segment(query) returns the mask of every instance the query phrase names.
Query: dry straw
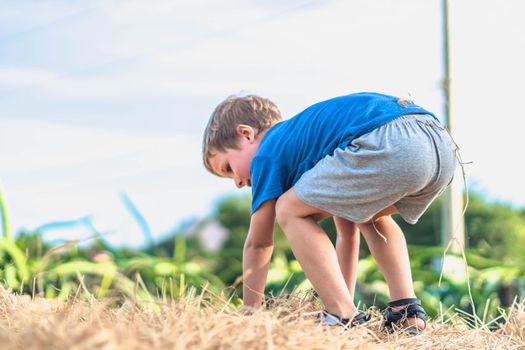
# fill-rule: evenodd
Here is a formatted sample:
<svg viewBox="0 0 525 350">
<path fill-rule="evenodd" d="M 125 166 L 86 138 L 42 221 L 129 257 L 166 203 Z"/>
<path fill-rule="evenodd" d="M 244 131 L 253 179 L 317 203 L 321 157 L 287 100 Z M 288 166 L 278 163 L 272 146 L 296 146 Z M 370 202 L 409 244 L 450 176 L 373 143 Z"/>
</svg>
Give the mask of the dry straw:
<svg viewBox="0 0 525 350">
<path fill-rule="evenodd" d="M 191 287 L 182 299 L 163 296 L 155 300 L 153 307 L 149 301 L 82 298 L 76 297 L 64 302 L 39 298 L 33 299 L 28 295 L 16 295 L 0 287 L 0 348 L 11 349 L 185 349 L 475 349 L 525 349 L 525 302 L 515 304 L 499 321 L 499 326 L 492 330 L 468 327 L 457 314 L 448 315 L 438 322 L 431 321 L 424 335 L 415 337 L 399 332 L 389 336 L 381 328 L 382 319 L 379 311 L 371 307 L 372 320 L 368 325 L 346 330 L 340 327 L 327 327 L 316 323 L 314 315 L 322 306 L 311 293 L 274 298 L 266 310 L 260 310 L 251 315 L 244 314 L 224 297 L 218 296 L 206 291 L 198 296 Z M 76 295 L 86 295 L 84 290 Z"/>
</svg>

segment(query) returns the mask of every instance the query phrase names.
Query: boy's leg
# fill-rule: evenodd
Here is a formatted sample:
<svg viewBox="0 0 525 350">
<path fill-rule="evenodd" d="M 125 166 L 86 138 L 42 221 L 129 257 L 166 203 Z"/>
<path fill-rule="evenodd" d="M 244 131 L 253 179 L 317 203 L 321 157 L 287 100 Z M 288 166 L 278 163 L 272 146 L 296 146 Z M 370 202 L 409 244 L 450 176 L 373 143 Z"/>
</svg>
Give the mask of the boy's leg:
<svg viewBox="0 0 525 350">
<path fill-rule="evenodd" d="M 360 235 L 358 225 L 353 222 L 340 217 L 334 216 L 333 218 L 337 231 L 336 251 L 340 268 L 346 282 L 347 287 L 352 297 L 354 297 L 357 277 L 357 270 L 359 254 Z"/>
<path fill-rule="evenodd" d="M 386 215 L 375 219 L 375 221 L 358 225 L 367 243 L 371 252 L 383 274 L 388 285 L 391 299 L 396 300 L 407 298 L 415 298 L 415 293 L 413 287 L 413 283 L 409 260 L 408 252 L 405 238 L 400 228 L 390 215 Z M 417 319 L 408 319 L 406 326 L 416 326 L 420 329 L 424 329 L 425 325 L 424 321 Z"/>
<path fill-rule="evenodd" d="M 357 310 L 353 302 L 353 298 L 348 289 L 343 275 L 339 266 L 338 258 L 333 245 L 324 231 L 316 222 L 322 218 L 331 215 L 306 204 L 298 199 L 293 188 L 278 198 L 276 206 L 276 216 L 279 224 L 287 237 L 292 250 L 310 281 L 321 298 L 327 311 L 342 318 L 351 318 L 357 314 Z"/>
</svg>

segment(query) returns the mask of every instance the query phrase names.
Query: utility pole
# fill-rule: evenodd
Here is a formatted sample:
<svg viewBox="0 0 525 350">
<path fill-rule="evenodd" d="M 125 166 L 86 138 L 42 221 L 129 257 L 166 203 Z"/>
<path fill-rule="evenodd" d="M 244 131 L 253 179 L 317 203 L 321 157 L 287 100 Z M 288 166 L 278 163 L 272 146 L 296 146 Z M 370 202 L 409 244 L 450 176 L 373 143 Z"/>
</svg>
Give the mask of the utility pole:
<svg viewBox="0 0 525 350">
<path fill-rule="evenodd" d="M 463 215 L 463 191 L 461 185 L 462 178 L 456 177 L 443 195 L 443 199 L 441 221 L 441 238 L 443 246 L 448 246 L 450 240 L 453 240 L 450 247 L 451 252 L 459 253 L 465 246 L 465 239 Z M 454 137 L 454 128 L 452 102 L 452 78 L 450 61 L 449 8 L 449 0 L 442 0 L 443 40 L 443 55 L 444 77 L 443 81 L 444 103 L 444 112 L 446 127 L 452 137 Z"/>
</svg>

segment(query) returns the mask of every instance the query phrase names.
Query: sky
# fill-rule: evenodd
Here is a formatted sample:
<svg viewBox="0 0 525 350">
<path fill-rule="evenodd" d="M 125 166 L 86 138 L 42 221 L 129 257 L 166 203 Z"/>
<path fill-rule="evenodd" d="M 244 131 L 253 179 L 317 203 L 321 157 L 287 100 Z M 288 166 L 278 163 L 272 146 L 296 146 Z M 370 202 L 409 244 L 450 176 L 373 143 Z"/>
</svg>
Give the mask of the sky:
<svg viewBox="0 0 525 350">
<path fill-rule="evenodd" d="M 6 204 L 11 231 L 33 230 L 47 224 L 90 217 L 95 227 L 114 245 L 140 246 L 146 238 L 121 199 L 125 193 L 147 222 L 155 239 L 161 238 L 187 219 L 207 217 L 220 197 L 249 191 L 236 189 L 232 181 L 208 174 L 201 162 L 202 132 L 214 107 L 230 94 L 255 93 L 269 98 L 279 106 L 285 120 L 320 100 L 361 91 L 375 91 L 409 98 L 443 118 L 441 0 L 266 1 L 169 1 L 165 0 L 17 1 L 0 0 L 0 190 Z M 524 120 L 523 93 L 525 50 L 525 2 L 521 1 L 451 0 L 450 21 L 454 135 L 465 163 L 469 186 L 485 194 L 490 200 L 507 202 L 517 207 L 525 207 L 522 160 Z M 91 234 L 83 225 L 66 225 L 44 231 L 48 240 L 80 239 Z"/>
</svg>

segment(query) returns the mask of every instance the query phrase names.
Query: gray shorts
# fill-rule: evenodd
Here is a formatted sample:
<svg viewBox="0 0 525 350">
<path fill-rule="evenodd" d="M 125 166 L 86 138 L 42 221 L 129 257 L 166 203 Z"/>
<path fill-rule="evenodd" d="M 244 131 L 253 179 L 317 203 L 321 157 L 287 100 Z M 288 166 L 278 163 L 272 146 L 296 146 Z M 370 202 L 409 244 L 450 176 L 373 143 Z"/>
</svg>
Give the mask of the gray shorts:
<svg viewBox="0 0 525 350">
<path fill-rule="evenodd" d="M 431 203 L 452 181 L 456 165 L 456 146 L 447 131 L 428 115 L 406 115 L 395 119 L 352 141 L 345 150 L 337 148 L 334 154 L 322 159 L 311 169 L 303 174 L 293 187 L 299 199 L 309 205 L 358 223 L 370 221 L 376 213 L 394 204 L 403 219 L 410 224 L 415 224 Z"/>
</svg>

